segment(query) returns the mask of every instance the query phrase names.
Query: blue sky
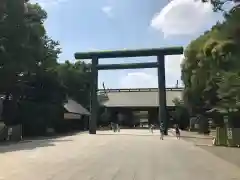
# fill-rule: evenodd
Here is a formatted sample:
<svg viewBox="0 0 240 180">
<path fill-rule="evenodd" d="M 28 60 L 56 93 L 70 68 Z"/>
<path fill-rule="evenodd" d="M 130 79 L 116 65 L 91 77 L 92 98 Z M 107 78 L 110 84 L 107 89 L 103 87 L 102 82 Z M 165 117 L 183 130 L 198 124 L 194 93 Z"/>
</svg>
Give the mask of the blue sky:
<svg viewBox="0 0 240 180">
<path fill-rule="evenodd" d="M 66 60 L 74 61 L 74 53 L 78 52 L 102 50 L 133 49 L 150 48 L 154 48 L 172 46 L 185 46 L 193 39 L 197 37 L 203 32 L 213 25 L 221 16 L 213 13 L 209 4 L 204 4 L 190 0 L 174 0 L 170 2 L 166 0 L 72 0 L 32 0 L 32 2 L 39 2 L 48 13 L 48 18 L 45 24 L 48 33 L 54 40 L 58 40 L 61 43 L 62 53 L 59 58 L 60 63 Z M 157 69 L 139 69 L 135 70 L 99 71 L 99 88 L 102 88 L 102 82 L 104 82 L 107 88 L 128 88 L 157 87 Z M 167 87 L 173 87 L 180 78 L 180 63 L 183 57 L 179 56 L 170 56 L 166 57 L 166 83 Z M 148 58 L 143 58 L 113 59 L 101 60 L 100 63 L 125 63 L 151 61 L 155 61 L 154 57 Z"/>
</svg>

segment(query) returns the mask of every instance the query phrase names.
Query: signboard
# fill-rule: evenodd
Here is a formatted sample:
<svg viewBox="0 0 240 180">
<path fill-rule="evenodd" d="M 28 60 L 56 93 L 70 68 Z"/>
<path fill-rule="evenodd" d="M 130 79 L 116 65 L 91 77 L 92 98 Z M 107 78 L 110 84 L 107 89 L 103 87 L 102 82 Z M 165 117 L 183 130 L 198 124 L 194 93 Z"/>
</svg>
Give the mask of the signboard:
<svg viewBox="0 0 240 180">
<path fill-rule="evenodd" d="M 233 134 L 232 136 L 233 132 L 232 134 L 232 128 L 227 128 L 227 133 L 228 139 L 232 140 L 233 138 Z"/>
</svg>

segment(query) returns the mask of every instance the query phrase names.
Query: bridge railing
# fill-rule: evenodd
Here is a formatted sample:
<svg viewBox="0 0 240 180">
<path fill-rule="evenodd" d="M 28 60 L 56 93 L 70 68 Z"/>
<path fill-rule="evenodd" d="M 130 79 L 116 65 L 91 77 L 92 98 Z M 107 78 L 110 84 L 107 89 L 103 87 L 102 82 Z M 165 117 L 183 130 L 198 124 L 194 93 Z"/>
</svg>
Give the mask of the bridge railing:
<svg viewBox="0 0 240 180">
<path fill-rule="evenodd" d="M 158 90 L 158 88 L 133 88 L 135 89 L 131 88 L 129 89 L 100 89 L 97 91 L 101 93 L 108 92 L 157 92 Z M 167 91 L 181 91 L 184 89 L 182 88 L 166 88 Z"/>
</svg>

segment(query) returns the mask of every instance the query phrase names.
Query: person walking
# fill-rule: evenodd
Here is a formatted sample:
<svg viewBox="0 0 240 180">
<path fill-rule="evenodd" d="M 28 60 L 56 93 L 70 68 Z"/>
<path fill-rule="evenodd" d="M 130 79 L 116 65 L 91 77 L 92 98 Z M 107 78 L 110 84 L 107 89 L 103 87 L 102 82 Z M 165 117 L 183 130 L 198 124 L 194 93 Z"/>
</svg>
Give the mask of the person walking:
<svg viewBox="0 0 240 180">
<path fill-rule="evenodd" d="M 111 123 L 113 132 L 117 132 L 117 125 L 118 119 L 117 121 L 118 116 L 117 118 L 117 112 L 116 111 L 112 111 L 111 114 Z"/>
<path fill-rule="evenodd" d="M 118 111 L 117 118 L 117 131 L 120 132 L 120 125 L 123 120 L 123 114 L 119 112 Z"/>
<path fill-rule="evenodd" d="M 117 132 L 117 123 L 114 123 L 114 132 Z"/>
<path fill-rule="evenodd" d="M 178 124 L 176 124 L 175 129 L 175 131 L 177 139 L 180 139 L 180 130 Z"/>
<path fill-rule="evenodd" d="M 111 129 L 114 131 L 112 132 L 116 132 L 116 124 L 113 122 L 111 122 Z"/>
<path fill-rule="evenodd" d="M 160 127 L 160 139 L 163 140 L 164 136 L 164 127 L 163 122 L 161 122 Z"/>
<path fill-rule="evenodd" d="M 14 128 L 10 127 L 8 129 L 8 138 L 7 138 L 10 142 L 12 139 L 13 129 Z"/>
<path fill-rule="evenodd" d="M 154 125 L 152 123 L 150 126 L 150 132 L 153 134 Z"/>
</svg>

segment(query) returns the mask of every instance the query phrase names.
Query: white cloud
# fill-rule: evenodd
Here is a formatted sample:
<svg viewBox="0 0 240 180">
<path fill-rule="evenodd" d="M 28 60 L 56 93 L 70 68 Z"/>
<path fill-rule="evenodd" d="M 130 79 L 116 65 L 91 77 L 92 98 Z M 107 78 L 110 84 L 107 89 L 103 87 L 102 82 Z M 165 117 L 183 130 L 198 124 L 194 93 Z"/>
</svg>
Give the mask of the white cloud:
<svg viewBox="0 0 240 180">
<path fill-rule="evenodd" d="M 213 20 L 213 14 L 212 7 L 210 3 L 202 3 L 201 0 L 173 0 L 167 4 L 163 9 L 152 18 L 151 23 L 151 27 L 157 30 L 161 30 L 164 34 L 165 38 L 166 37 L 170 35 L 185 35 L 194 34 L 199 32 L 208 25 L 212 18 Z"/>
<path fill-rule="evenodd" d="M 180 66 L 182 62 L 183 58 L 183 55 L 173 55 L 169 56 L 166 56 L 165 59 L 165 69 L 166 73 L 175 73 L 180 71 L 181 70 Z"/>
<path fill-rule="evenodd" d="M 166 86 L 169 87 L 173 87 L 177 84 L 176 83 L 178 79 L 180 84 L 181 80 L 181 64 L 183 59 L 183 55 L 174 55 L 170 56 L 166 56 L 165 61 L 165 65 L 166 81 Z"/>
<path fill-rule="evenodd" d="M 30 2 L 34 3 L 38 3 L 39 4 L 44 8 L 46 8 L 54 5 L 58 5 L 58 4 L 66 1 L 68 0 L 30 0 Z"/>
<path fill-rule="evenodd" d="M 153 74 L 147 74 L 149 73 L 139 71 L 139 72 L 128 73 L 127 75 L 120 80 L 120 88 L 152 88 L 156 87 L 157 83 L 157 76 L 151 75 Z"/>
<path fill-rule="evenodd" d="M 158 79 L 156 69 L 155 71 L 150 69 L 145 69 L 143 70 L 139 70 L 128 74 L 120 79 L 120 88 L 154 88 L 158 87 L 158 83 L 157 79 Z M 181 74 L 181 70 L 180 65 L 182 61 L 183 57 L 183 55 L 175 55 L 171 56 L 166 56 L 165 63 L 166 87 L 174 87 L 176 84 L 177 80 L 179 80 L 179 86 L 180 84 Z"/>
<path fill-rule="evenodd" d="M 103 8 L 102 6 L 102 10 L 108 17 L 112 17 L 113 16 L 112 9 L 113 9 L 112 6 L 104 6 Z"/>
</svg>

